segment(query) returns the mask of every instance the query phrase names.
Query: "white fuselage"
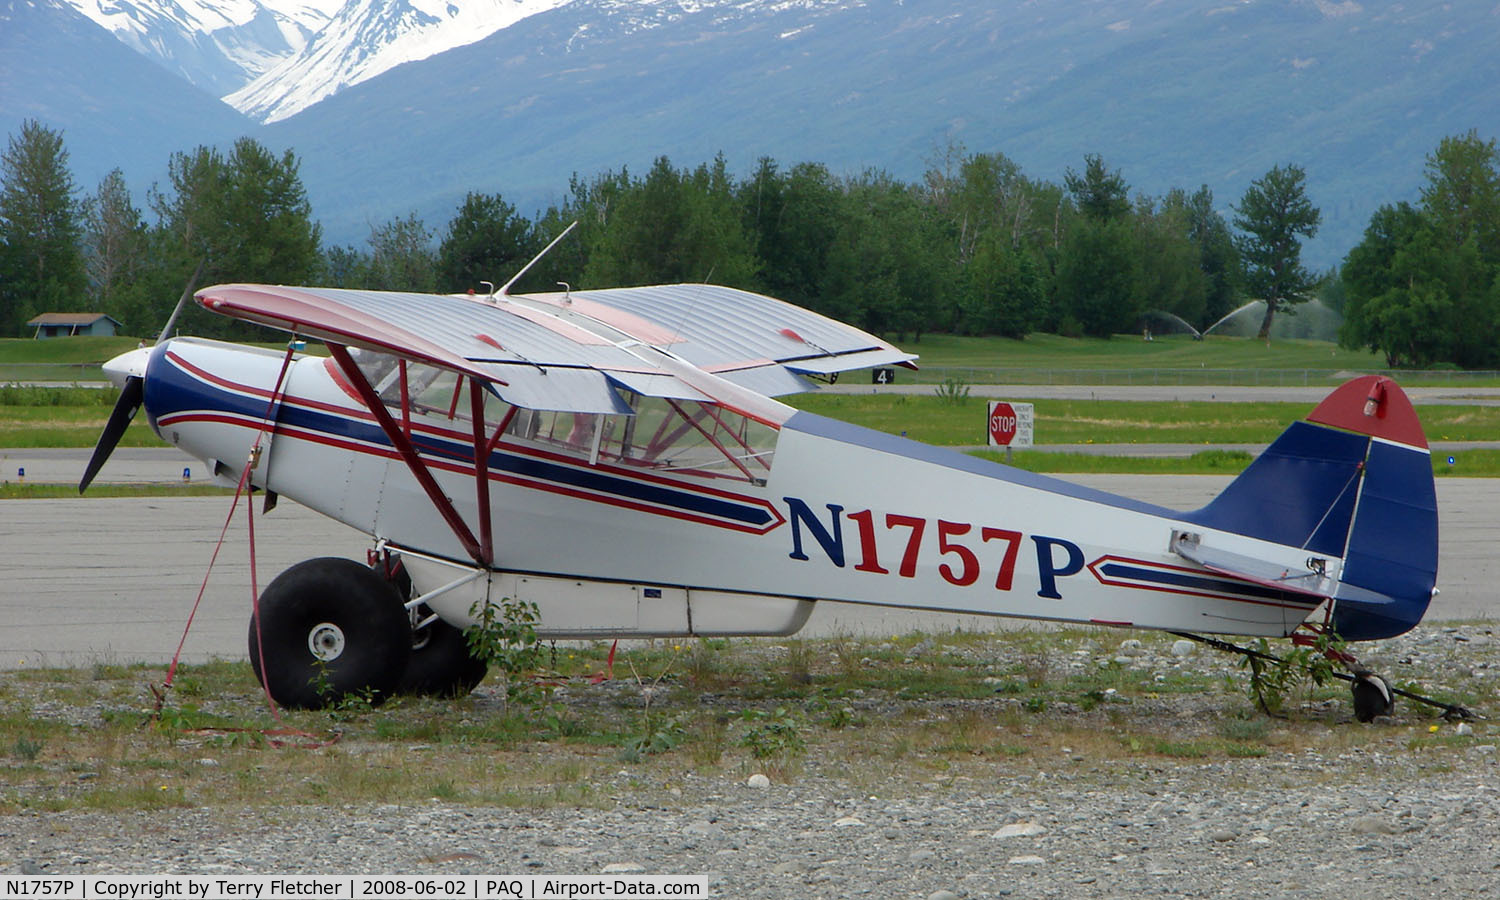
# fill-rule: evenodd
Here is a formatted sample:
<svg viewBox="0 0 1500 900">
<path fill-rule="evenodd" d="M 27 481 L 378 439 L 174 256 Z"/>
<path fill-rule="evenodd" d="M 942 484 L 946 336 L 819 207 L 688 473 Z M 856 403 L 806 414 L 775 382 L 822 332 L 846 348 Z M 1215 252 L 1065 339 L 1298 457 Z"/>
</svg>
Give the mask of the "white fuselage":
<svg viewBox="0 0 1500 900">
<path fill-rule="evenodd" d="M 481 576 L 427 601 L 444 620 L 466 625 L 475 601 L 507 595 L 538 602 L 544 635 L 772 634 L 795 631 L 818 598 L 897 607 L 1167 629 L 1258 635 L 1287 635 L 1319 606 L 1316 598 L 1266 589 L 1209 573 L 1170 551 L 1174 530 L 1192 530 L 1220 548 L 1303 570 L 1308 552 L 1192 525 L 1176 513 L 775 406 L 785 411 L 772 438 L 774 452 L 744 477 L 600 455 L 598 444 L 507 433 L 497 440 L 482 471 L 489 498 L 494 559 Z M 289 365 L 280 403 L 269 404 L 284 358 L 278 353 L 204 341 L 176 340 L 155 351 L 147 377 L 146 409 L 162 438 L 237 479 L 270 408 L 266 451 L 250 481 L 354 527 L 403 552 L 418 592 L 429 593 L 478 567 L 361 401 L 337 377 L 329 360 L 302 356 Z M 472 428 L 458 403 L 449 410 L 407 410 L 406 423 L 440 489 L 471 528 L 478 514 Z"/>
</svg>

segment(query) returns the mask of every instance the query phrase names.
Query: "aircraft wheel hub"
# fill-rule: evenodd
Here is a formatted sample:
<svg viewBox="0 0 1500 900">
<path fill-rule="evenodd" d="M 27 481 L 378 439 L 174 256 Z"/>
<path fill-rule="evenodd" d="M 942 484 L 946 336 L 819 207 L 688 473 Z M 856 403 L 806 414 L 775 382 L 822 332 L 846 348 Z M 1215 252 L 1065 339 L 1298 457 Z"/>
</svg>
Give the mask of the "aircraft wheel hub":
<svg viewBox="0 0 1500 900">
<path fill-rule="evenodd" d="M 315 658 L 324 662 L 329 662 L 335 660 L 343 653 L 346 643 L 344 632 L 340 627 L 332 623 L 325 622 L 318 624 L 311 629 L 308 636 L 308 648 Z"/>
</svg>

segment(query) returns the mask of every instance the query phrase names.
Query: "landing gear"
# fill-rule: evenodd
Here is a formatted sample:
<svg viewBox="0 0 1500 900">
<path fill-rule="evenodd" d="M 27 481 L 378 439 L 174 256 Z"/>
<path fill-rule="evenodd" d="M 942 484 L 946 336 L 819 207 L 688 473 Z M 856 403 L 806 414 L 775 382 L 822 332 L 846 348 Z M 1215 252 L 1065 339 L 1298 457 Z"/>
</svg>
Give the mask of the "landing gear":
<svg viewBox="0 0 1500 900">
<path fill-rule="evenodd" d="M 465 696 L 481 683 L 487 673 L 487 663 L 470 655 L 466 638 L 461 630 L 439 619 L 418 627 L 420 623 L 432 617 L 431 609 L 420 604 L 410 613 L 411 635 L 411 654 L 404 674 L 397 688 L 399 693 L 452 698 Z M 392 586 L 403 603 L 411 599 L 412 587 L 410 576 L 396 554 L 389 554 L 372 562 L 373 569 Z"/>
<path fill-rule="evenodd" d="M 379 704 L 398 688 L 412 654 L 410 622 L 393 586 L 372 570 L 351 560 L 319 557 L 296 564 L 274 579 L 263 593 L 249 627 L 249 657 L 256 675 L 276 702 L 295 708 L 319 709 L 351 693 Z"/>
<path fill-rule="evenodd" d="M 413 633 L 412 652 L 406 671 L 398 688 L 399 692 L 448 698 L 464 697 L 481 683 L 487 673 L 487 663 L 470 655 L 465 633 L 439 619 Z"/>
<path fill-rule="evenodd" d="M 1356 719 L 1362 723 L 1369 723 L 1379 716 L 1392 714 L 1394 710 L 1394 696 L 1388 682 L 1381 676 L 1363 668 L 1355 668 L 1351 682 L 1352 700 Z"/>
<path fill-rule="evenodd" d="M 1393 688 L 1385 678 L 1359 665 L 1353 657 L 1343 653 L 1341 661 L 1351 667 L 1351 673 L 1335 671 L 1330 673 L 1332 677 L 1350 682 L 1356 719 L 1363 723 L 1372 722 L 1376 717 L 1393 714 L 1396 695 L 1440 709 L 1444 719 L 1450 721 L 1472 721 L 1476 716 L 1463 705 L 1445 703 L 1399 688 Z M 1171 632 L 1177 636 L 1198 642 L 1219 650 L 1240 654 L 1255 662 L 1282 664 L 1282 659 L 1250 648 L 1242 647 L 1217 639 L 1184 632 Z"/>
</svg>

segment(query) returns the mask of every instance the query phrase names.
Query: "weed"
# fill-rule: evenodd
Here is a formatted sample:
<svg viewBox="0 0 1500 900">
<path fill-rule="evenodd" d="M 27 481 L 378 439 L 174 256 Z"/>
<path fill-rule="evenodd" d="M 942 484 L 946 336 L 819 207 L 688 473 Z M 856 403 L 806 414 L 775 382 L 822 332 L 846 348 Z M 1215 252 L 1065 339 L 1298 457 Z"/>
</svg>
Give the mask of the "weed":
<svg viewBox="0 0 1500 900">
<path fill-rule="evenodd" d="M 679 719 L 674 717 L 670 719 L 653 723 L 647 719 L 647 729 L 627 742 L 623 755 L 628 762 L 639 762 L 644 756 L 663 753 L 674 749 L 681 742 L 686 733 Z"/>
<path fill-rule="evenodd" d="M 1269 721 L 1262 719 L 1230 719 L 1223 722 L 1218 729 L 1220 736 L 1228 740 L 1238 742 L 1264 741 L 1269 737 L 1272 727 Z"/>
<path fill-rule="evenodd" d="M 717 766 L 728 747 L 728 717 L 720 715 L 701 718 L 692 732 L 689 749 L 693 762 L 700 767 Z"/>
<path fill-rule="evenodd" d="M 661 773 L 762 771 L 778 783 L 791 783 L 816 761 L 819 777 L 839 778 L 874 793 L 951 777 L 971 780 L 993 770 L 1040 771 L 1071 755 L 1107 772 L 1263 756 L 1269 751 L 1315 751 L 1331 759 L 1363 746 L 1414 754 L 1423 772 L 1453 768 L 1477 745 L 1500 740 L 1480 725 L 1469 735 L 1422 730 L 1409 746 L 1391 730 L 1343 728 L 1333 715 L 1272 719 L 1241 699 L 1244 675 L 1226 692 L 1219 677 L 1196 669 L 1144 671 L 1095 663 L 1101 632 L 1084 629 L 1042 629 L 975 635 L 912 635 L 878 639 L 665 642 L 631 652 L 635 681 L 590 688 L 582 677 L 599 669 L 610 645 L 559 644 L 557 664 L 574 677 L 567 688 L 534 709 L 503 705 L 497 691 L 457 700 L 396 698 L 369 715 L 361 697 L 345 698 L 340 743 L 316 751 L 268 750 L 258 729 L 270 725 L 247 662 L 180 668 L 177 695 L 152 728 L 141 703 L 140 682 L 160 674 L 138 666 L 0 672 L 0 777 L 0 810 L 141 809 L 203 804 L 256 808 L 271 816 L 296 816 L 295 806 L 322 801 L 420 803 L 435 795 L 455 803 L 537 808 L 614 806 L 620 793 L 658 784 Z M 757 702 L 779 689 L 781 668 L 807 668 L 812 683 L 795 688 L 800 700 Z M 290 728 L 326 728 L 331 710 L 285 712 Z M 86 725 L 56 711 L 64 707 L 98 710 Z M 638 778 L 615 779 L 622 757 L 644 770 Z M 1180 718 L 1161 713 L 1181 701 L 1202 713 Z M 674 675 L 695 689 L 673 689 Z M 1355 777 L 1331 770 L 1319 778 Z M 721 685 L 706 698 L 701 684 Z M 1148 702 L 1158 690 L 1176 695 Z M 196 764 L 211 755 L 219 765 Z"/>
<path fill-rule="evenodd" d="M 785 678 L 794 683 L 801 684 L 810 683 L 812 679 L 811 672 L 812 655 L 808 642 L 801 640 L 793 640 L 788 643 L 788 652 L 783 672 Z"/>
<path fill-rule="evenodd" d="M 715 690 L 724 686 L 729 680 L 725 670 L 724 663 L 731 645 L 728 639 L 700 638 L 691 648 L 687 655 L 686 666 L 686 674 L 694 687 L 707 690 Z"/>
<path fill-rule="evenodd" d="M 27 762 L 34 762 L 39 756 L 44 746 L 42 742 L 23 736 L 17 738 L 12 748 L 12 755 L 17 759 Z"/>
<path fill-rule="evenodd" d="M 852 679 L 858 676 L 863 667 L 865 658 L 860 643 L 848 635 L 838 634 L 829 640 L 838 673 L 845 680 Z"/>
<path fill-rule="evenodd" d="M 1251 454 L 1242 450 L 1209 450 L 1193 453 L 1190 457 L 1190 461 L 1211 469 L 1223 469 L 1231 473 L 1238 473 L 1248 466 L 1252 462 L 1253 458 Z"/>
<path fill-rule="evenodd" d="M 864 720 L 856 716 L 852 707 L 836 704 L 832 704 L 828 709 L 826 722 L 828 727 L 835 730 L 841 730 L 852 726 L 864 724 Z"/>
<path fill-rule="evenodd" d="M 755 759 L 800 755 L 807 748 L 800 732 L 800 722 L 794 713 L 785 707 L 777 707 L 771 712 L 747 710 L 740 717 L 750 725 L 740 739 L 741 745 L 747 747 Z"/>
<path fill-rule="evenodd" d="M 1327 683 L 1335 671 L 1335 657 L 1342 655 L 1346 645 L 1332 632 L 1321 632 L 1311 646 L 1296 646 L 1277 660 L 1271 660 L 1268 642 L 1262 637 L 1254 646 L 1257 655 L 1245 655 L 1239 664 L 1250 669 L 1251 675 L 1247 692 L 1261 710 L 1271 716 L 1281 716 L 1291 693 L 1301 689 L 1304 702 L 1309 699 L 1312 688 Z"/>
<path fill-rule="evenodd" d="M 498 673 L 503 684 L 505 704 L 515 702 L 534 709 L 545 702 L 548 691 L 527 676 L 539 669 L 543 655 L 543 648 L 536 635 L 535 626 L 540 620 L 539 609 L 534 602 L 503 597 L 499 604 L 481 600 L 475 603 L 470 612 L 477 622 L 464 631 L 471 654 L 487 662 L 491 670 Z"/>
<path fill-rule="evenodd" d="M 326 707 L 328 716 L 335 722 L 346 722 L 365 715 L 374 710 L 377 705 L 377 696 L 375 691 L 368 686 L 358 691 L 346 693 L 333 703 Z"/>
<path fill-rule="evenodd" d="M 941 402 L 948 405 L 960 406 L 967 403 L 970 393 L 970 387 L 958 378 L 950 376 L 946 378 L 937 387 L 935 393 Z"/>
<path fill-rule="evenodd" d="M 1034 690 L 1040 689 L 1047 684 L 1050 668 L 1047 653 L 1026 654 L 1024 667 L 1026 686 Z"/>
<path fill-rule="evenodd" d="M 433 799 L 445 801 L 451 801 L 459 799 L 461 793 L 452 780 L 448 778 L 443 778 L 431 784 L 428 790 L 429 796 Z"/>
</svg>

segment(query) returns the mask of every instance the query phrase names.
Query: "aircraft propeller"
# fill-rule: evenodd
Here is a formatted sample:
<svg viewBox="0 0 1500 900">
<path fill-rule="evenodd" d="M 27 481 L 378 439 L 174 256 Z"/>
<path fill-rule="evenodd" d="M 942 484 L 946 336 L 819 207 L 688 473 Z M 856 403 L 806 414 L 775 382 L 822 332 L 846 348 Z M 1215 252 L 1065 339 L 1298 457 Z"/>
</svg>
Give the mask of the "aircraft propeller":
<svg viewBox="0 0 1500 900">
<path fill-rule="evenodd" d="M 85 492 L 111 454 L 143 403 L 144 393 L 144 376 L 152 348 L 140 347 L 109 360 L 103 367 L 110 380 L 120 388 L 120 393 L 92 454 L 79 485 L 80 494 Z M 157 346 L 167 339 L 173 326 L 186 302 L 190 298 L 207 260 L 199 263 L 156 342 Z"/>
</svg>

